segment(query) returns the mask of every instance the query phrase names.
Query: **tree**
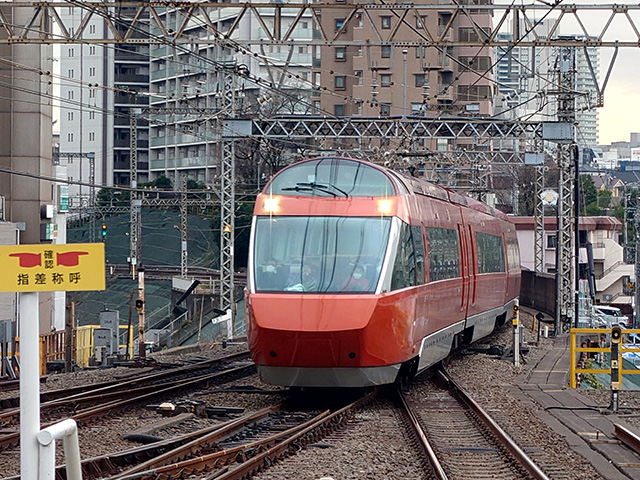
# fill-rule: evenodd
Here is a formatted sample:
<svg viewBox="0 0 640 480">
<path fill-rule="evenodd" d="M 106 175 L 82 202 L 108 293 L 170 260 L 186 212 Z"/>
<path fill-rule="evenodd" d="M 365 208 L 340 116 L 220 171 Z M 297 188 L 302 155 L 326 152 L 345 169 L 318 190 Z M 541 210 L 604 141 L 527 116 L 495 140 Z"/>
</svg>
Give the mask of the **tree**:
<svg viewBox="0 0 640 480">
<path fill-rule="evenodd" d="M 588 216 L 591 216 L 587 213 L 589 206 L 593 205 L 597 208 L 599 208 L 597 203 L 598 197 L 598 193 L 593 180 L 591 176 L 587 175 L 580 175 L 580 203 L 582 207 L 582 212 Z M 593 207 L 590 211 L 597 211 Z"/>
<path fill-rule="evenodd" d="M 99 206 L 128 206 L 130 203 L 130 192 L 128 191 L 117 190 L 112 188 L 102 188 L 97 192 L 96 197 L 96 204 Z"/>
</svg>

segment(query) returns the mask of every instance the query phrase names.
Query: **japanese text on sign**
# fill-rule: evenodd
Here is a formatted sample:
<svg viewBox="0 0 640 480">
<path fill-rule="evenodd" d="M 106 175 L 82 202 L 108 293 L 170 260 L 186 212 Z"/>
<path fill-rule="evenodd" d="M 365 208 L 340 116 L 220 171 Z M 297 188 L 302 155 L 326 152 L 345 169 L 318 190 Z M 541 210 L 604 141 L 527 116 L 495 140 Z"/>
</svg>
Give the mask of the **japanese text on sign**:
<svg viewBox="0 0 640 480">
<path fill-rule="evenodd" d="M 0 291 L 9 292 L 34 291 L 105 290 L 104 255 L 104 243 L 94 244 L 36 245 L 0 246 Z"/>
</svg>

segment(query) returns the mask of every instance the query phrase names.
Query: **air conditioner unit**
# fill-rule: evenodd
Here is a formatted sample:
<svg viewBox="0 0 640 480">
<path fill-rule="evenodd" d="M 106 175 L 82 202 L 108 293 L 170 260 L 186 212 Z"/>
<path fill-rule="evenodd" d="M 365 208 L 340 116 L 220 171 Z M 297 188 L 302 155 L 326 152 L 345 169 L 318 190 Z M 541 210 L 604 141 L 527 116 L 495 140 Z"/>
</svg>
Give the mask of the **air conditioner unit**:
<svg viewBox="0 0 640 480">
<path fill-rule="evenodd" d="M 612 300 L 613 296 L 614 295 L 608 294 L 603 294 L 603 301 L 608 302 Z"/>
</svg>

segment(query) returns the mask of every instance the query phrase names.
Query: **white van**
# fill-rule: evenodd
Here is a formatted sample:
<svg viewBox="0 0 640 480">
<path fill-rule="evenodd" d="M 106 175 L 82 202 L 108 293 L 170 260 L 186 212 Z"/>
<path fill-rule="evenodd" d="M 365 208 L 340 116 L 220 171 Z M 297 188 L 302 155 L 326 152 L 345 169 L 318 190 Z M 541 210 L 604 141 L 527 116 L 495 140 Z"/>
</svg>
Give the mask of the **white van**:
<svg viewBox="0 0 640 480">
<path fill-rule="evenodd" d="M 610 328 L 614 325 L 619 325 L 623 328 L 629 328 L 629 320 L 627 316 L 624 316 L 619 308 L 609 306 L 597 305 L 594 308 L 596 322 L 600 328 Z"/>
</svg>

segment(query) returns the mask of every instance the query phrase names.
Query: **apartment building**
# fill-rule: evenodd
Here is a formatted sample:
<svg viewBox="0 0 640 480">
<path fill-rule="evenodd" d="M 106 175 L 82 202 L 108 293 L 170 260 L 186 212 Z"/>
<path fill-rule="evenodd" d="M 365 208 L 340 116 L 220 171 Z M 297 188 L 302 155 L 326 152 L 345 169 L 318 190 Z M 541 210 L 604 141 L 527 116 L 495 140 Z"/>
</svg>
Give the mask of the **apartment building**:
<svg viewBox="0 0 640 480">
<path fill-rule="evenodd" d="M 66 166 L 68 179 L 89 184 L 92 180 L 99 185 L 130 185 L 130 114 L 133 109 L 148 105 L 149 62 L 147 45 L 103 45 L 78 43 L 62 46 L 60 52 L 60 73 L 62 78 L 60 88 L 60 165 Z M 138 124 L 138 181 L 145 181 L 148 177 L 148 127 L 142 119 Z M 95 14 L 84 28 L 84 38 L 108 38 L 111 34 L 103 19 Z M 70 206 L 78 208 L 89 204 L 91 191 L 87 186 L 69 185 Z M 80 7 L 62 7 L 60 14 L 65 23 L 72 30 L 80 28 L 85 10 Z M 124 30 L 128 16 L 133 15 L 124 6 L 119 10 L 121 22 L 116 22 L 116 28 Z M 143 36 L 145 32 L 136 32 L 134 36 Z"/>
<path fill-rule="evenodd" d="M 633 293 L 629 286 L 634 281 L 634 265 L 624 263 L 624 249 L 620 239 L 622 228 L 622 222 L 613 217 L 580 217 L 580 277 L 586 280 L 588 263 L 587 243 L 592 244 L 594 273 L 596 290 L 595 295 L 596 303 L 615 305 L 628 311 L 632 301 Z M 534 237 L 534 217 L 509 217 L 516 226 L 520 250 L 522 268 L 535 271 Z M 556 273 L 556 246 L 557 230 L 555 217 L 544 217 L 544 246 L 543 259 L 544 273 Z"/>
<path fill-rule="evenodd" d="M 152 179 L 164 174 L 178 186 L 182 172 L 190 179 L 212 185 L 217 181 L 221 156 L 220 143 L 221 139 L 218 118 L 220 114 L 231 115 L 231 111 L 219 112 L 223 107 L 224 76 L 231 69 L 241 68 L 245 75 L 237 76 L 234 85 L 228 87 L 235 92 L 235 112 L 258 112 L 261 104 L 273 105 L 273 113 L 309 113 L 311 104 L 308 99 L 311 87 L 311 48 L 303 46 L 254 45 L 250 48 L 233 48 L 234 34 L 228 47 L 198 42 L 183 47 L 152 46 L 150 52 L 150 80 L 151 106 L 167 111 L 151 118 L 150 130 L 149 171 Z M 225 31 L 236 21 L 238 12 L 227 8 L 218 10 L 210 9 L 209 18 L 191 21 L 184 32 L 195 39 L 208 36 L 206 26 L 209 21 L 219 30 Z M 240 20 L 235 32 L 241 32 L 244 39 L 267 39 L 262 23 L 248 14 Z M 301 16 L 291 38 L 311 40 L 313 33 L 313 20 L 310 12 Z M 183 20 L 179 11 L 167 9 L 161 13 L 166 26 L 177 30 Z M 281 27 L 285 32 L 296 19 L 296 15 L 283 13 Z M 263 11 L 263 22 L 270 23 L 270 17 Z M 177 109 L 185 109 L 194 113 L 177 113 Z M 244 144 L 248 150 L 256 145 Z M 197 109 L 214 109 L 202 112 Z"/>
<path fill-rule="evenodd" d="M 326 32 L 337 32 L 336 41 L 360 42 L 363 46 L 328 46 L 314 47 L 314 107 L 317 114 L 344 117 L 362 116 L 369 117 L 489 115 L 493 113 L 495 86 L 492 76 L 493 50 L 488 48 L 456 47 L 439 48 L 422 46 L 416 47 L 403 47 L 402 42 L 417 42 L 420 37 L 417 32 L 425 31 L 446 33 L 445 39 L 480 41 L 478 30 L 491 33 L 492 19 L 490 12 L 479 10 L 470 17 L 462 15 L 453 18 L 453 12 L 443 6 L 442 10 L 419 13 L 415 10 L 402 18 L 398 15 L 391 14 L 389 10 L 369 11 L 367 15 L 360 13 L 346 20 L 344 9 L 324 9 L 320 27 Z M 393 40 L 378 46 L 366 46 L 367 40 L 381 37 Z M 343 0 L 335 3 L 353 4 L 355 0 Z M 381 138 L 380 145 L 389 144 L 389 139 Z M 446 150 L 446 142 L 439 147 Z"/>
</svg>

